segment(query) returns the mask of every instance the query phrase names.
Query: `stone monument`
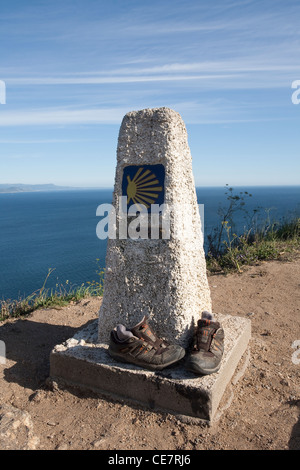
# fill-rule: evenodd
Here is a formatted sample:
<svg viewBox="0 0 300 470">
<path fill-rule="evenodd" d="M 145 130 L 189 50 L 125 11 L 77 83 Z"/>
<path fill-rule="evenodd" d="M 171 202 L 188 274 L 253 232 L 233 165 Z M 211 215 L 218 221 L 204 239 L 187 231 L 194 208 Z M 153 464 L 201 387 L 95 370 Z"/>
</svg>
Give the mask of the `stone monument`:
<svg viewBox="0 0 300 470">
<path fill-rule="evenodd" d="M 202 310 L 211 310 L 211 300 L 206 274 L 206 267 L 200 218 L 192 169 L 192 160 L 185 125 L 179 114 L 169 108 L 156 108 L 127 113 L 123 120 L 119 134 L 113 204 L 116 216 L 115 237 L 108 240 L 103 303 L 100 308 L 98 335 L 99 342 L 107 342 L 112 329 L 120 322 L 131 328 L 140 321 L 144 315 L 148 315 L 155 330 L 159 336 L 186 347 L 192 327 L 200 317 Z M 148 213 L 154 204 L 165 209 L 161 219 L 169 224 L 165 229 L 160 226 L 159 236 L 153 238 L 155 225 L 153 215 L 146 215 L 145 221 L 149 220 L 149 228 L 144 238 L 131 238 L 129 233 L 122 230 L 124 223 L 124 215 L 130 229 L 130 208 L 133 204 L 146 206 Z"/>
<path fill-rule="evenodd" d="M 111 330 L 119 323 L 131 328 L 141 321 L 144 315 L 148 315 L 157 335 L 186 348 L 192 330 L 203 310 L 212 311 L 203 246 L 203 239 L 192 170 L 192 163 L 185 126 L 179 114 L 167 108 L 159 108 L 127 113 L 123 120 L 119 136 L 113 206 L 109 223 L 104 295 L 99 314 L 92 323 L 83 328 L 67 341 L 54 347 L 50 355 L 50 379 L 61 386 L 68 385 L 136 403 L 155 410 L 161 410 L 207 423 L 213 423 L 229 405 L 222 405 L 224 392 L 242 376 L 249 359 L 248 345 L 251 335 L 251 323 L 249 319 L 213 312 L 217 320 L 221 322 L 225 332 L 224 353 L 219 371 L 207 376 L 196 376 L 182 364 L 157 372 L 114 360 L 108 353 L 108 344 Z"/>
</svg>

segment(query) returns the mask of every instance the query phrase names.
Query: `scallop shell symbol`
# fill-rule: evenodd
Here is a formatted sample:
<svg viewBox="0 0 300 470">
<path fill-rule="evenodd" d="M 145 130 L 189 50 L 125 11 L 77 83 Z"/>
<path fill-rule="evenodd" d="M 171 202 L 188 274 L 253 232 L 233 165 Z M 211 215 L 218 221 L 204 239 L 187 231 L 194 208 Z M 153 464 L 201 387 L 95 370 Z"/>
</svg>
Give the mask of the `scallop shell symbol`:
<svg viewBox="0 0 300 470">
<path fill-rule="evenodd" d="M 132 200 L 134 204 L 142 204 L 148 208 L 149 208 L 151 204 L 154 204 L 159 195 L 158 193 L 162 191 L 163 187 L 159 185 L 159 181 L 154 173 L 148 169 L 144 171 L 144 167 L 140 167 L 137 171 L 132 180 L 128 174 L 127 179 L 128 183 L 127 188 L 127 205 L 129 205 L 131 200 Z"/>
</svg>

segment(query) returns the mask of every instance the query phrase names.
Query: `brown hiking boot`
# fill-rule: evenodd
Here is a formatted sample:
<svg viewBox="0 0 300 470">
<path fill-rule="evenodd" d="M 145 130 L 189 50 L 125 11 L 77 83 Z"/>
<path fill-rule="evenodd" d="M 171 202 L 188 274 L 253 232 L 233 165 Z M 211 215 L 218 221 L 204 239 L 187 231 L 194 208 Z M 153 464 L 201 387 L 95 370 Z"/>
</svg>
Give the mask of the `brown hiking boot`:
<svg viewBox="0 0 300 470">
<path fill-rule="evenodd" d="M 193 339 L 193 348 L 186 362 L 186 367 L 188 370 L 200 375 L 206 375 L 214 373 L 219 370 L 224 349 L 224 331 L 219 322 L 212 321 L 212 315 L 207 312 L 203 312 L 202 317 L 198 322 Z"/>
<path fill-rule="evenodd" d="M 118 325 L 115 329 L 111 331 L 110 340 L 108 351 L 111 357 L 119 361 L 131 363 L 151 370 L 160 370 L 170 365 L 175 363 L 184 357 L 185 351 L 182 347 L 170 344 L 164 340 L 157 337 L 148 324 L 148 318 L 145 316 L 142 321 L 130 330 L 123 325 Z"/>
</svg>

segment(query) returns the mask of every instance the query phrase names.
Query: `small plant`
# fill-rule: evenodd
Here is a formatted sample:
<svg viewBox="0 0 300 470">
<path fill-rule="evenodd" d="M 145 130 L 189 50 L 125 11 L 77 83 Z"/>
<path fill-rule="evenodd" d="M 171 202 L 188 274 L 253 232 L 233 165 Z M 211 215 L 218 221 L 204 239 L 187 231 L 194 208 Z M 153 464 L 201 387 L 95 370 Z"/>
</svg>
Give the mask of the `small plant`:
<svg viewBox="0 0 300 470">
<path fill-rule="evenodd" d="M 70 301 L 77 301 L 87 297 L 96 296 L 103 296 L 104 269 L 99 268 L 99 264 L 96 272 L 99 277 L 98 281 L 83 283 L 79 286 L 70 284 L 69 280 L 66 280 L 65 284 L 56 284 L 55 289 L 47 289 L 46 284 L 50 276 L 54 271 L 56 269 L 50 268 L 41 288 L 26 297 L 15 300 L 11 300 L 9 299 L 0 301 L 0 322 L 11 317 L 18 317 L 22 315 L 27 315 L 39 308 L 44 308 L 67 305 Z M 98 259 L 96 263 L 100 263 Z"/>
<path fill-rule="evenodd" d="M 239 256 L 237 256 L 238 252 L 237 254 L 238 249 L 235 245 L 237 244 L 237 240 L 239 243 L 240 241 L 237 235 L 238 234 L 233 233 L 231 239 L 231 226 L 229 226 L 228 221 L 225 221 L 221 223 L 224 227 L 226 232 L 227 238 L 227 240 L 224 240 L 223 243 L 225 246 L 225 248 L 228 258 L 234 267 L 240 272 Z"/>
<path fill-rule="evenodd" d="M 234 195 L 233 188 L 228 188 L 226 192 L 229 203 L 227 208 L 223 208 L 218 211 L 221 219 L 220 224 L 208 238 L 209 246 L 207 257 L 207 265 L 208 271 L 212 272 L 221 271 L 226 272 L 234 270 L 240 272 L 243 265 L 248 265 L 256 263 L 262 260 L 278 259 L 283 254 L 296 249 L 300 250 L 300 217 L 295 217 L 289 220 L 285 220 L 279 223 L 271 220 L 270 213 L 270 209 L 264 209 L 266 216 L 259 225 L 257 216 L 260 209 L 253 210 L 253 215 L 249 214 L 245 207 L 245 196 L 252 196 L 246 192 Z M 234 220 L 237 211 L 244 211 L 248 221 L 248 225 L 242 234 L 238 234 L 232 229 L 235 225 Z"/>
<path fill-rule="evenodd" d="M 237 212 L 243 211 L 245 216 L 248 216 L 245 206 L 246 205 L 245 198 L 252 197 L 252 195 L 246 191 L 235 194 L 233 188 L 226 184 L 225 189 L 225 194 L 227 197 L 228 205 L 225 207 L 220 206 L 218 210 L 218 214 L 220 218 L 220 224 L 213 229 L 212 233 L 207 236 L 208 244 L 208 251 L 212 257 L 219 257 L 222 253 L 223 249 L 224 235 L 224 230 L 226 233 L 226 224 L 230 224 L 230 226 L 235 227 L 234 217 Z"/>
<path fill-rule="evenodd" d="M 103 296 L 104 290 L 104 281 L 105 269 L 99 266 L 100 259 L 96 259 L 97 269 L 96 268 L 96 273 L 98 276 L 98 280 L 96 281 L 88 281 L 87 283 L 91 292 L 94 292 L 93 296 L 94 295 Z"/>
</svg>

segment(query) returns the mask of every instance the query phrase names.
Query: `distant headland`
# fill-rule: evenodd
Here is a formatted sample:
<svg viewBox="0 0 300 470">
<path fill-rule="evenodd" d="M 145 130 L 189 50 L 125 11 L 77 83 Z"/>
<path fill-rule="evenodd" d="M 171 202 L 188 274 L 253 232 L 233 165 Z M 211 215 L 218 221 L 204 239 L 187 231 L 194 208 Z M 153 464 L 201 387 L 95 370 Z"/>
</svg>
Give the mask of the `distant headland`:
<svg viewBox="0 0 300 470">
<path fill-rule="evenodd" d="M 22 184 L 16 183 L 18 184 L 0 184 L 0 193 L 14 193 L 29 192 L 52 191 L 74 190 L 87 189 L 92 189 L 90 188 L 73 187 L 63 186 L 59 186 L 52 184 Z"/>
</svg>

